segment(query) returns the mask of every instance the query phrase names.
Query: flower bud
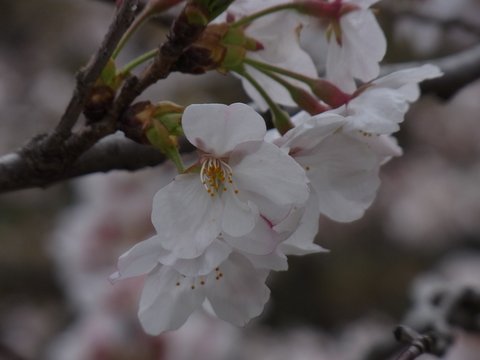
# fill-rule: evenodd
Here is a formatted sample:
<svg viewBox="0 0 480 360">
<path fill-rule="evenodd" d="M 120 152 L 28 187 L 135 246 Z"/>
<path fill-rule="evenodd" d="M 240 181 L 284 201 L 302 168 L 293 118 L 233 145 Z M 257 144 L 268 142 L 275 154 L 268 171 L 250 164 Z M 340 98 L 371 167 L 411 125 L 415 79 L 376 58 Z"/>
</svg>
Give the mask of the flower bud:
<svg viewBox="0 0 480 360">
<path fill-rule="evenodd" d="M 332 83 L 326 80 L 320 79 L 312 79 L 308 84 L 315 95 L 324 102 L 334 108 L 336 108 L 345 104 L 351 99 L 350 95 L 345 93 Z"/>
<path fill-rule="evenodd" d="M 115 91 L 111 88 L 105 85 L 99 85 L 93 87 L 90 92 L 85 103 L 83 111 L 84 114 L 87 119 L 87 125 L 100 121 L 104 117 L 109 110 L 114 99 L 115 95 Z"/>
<path fill-rule="evenodd" d="M 136 142 L 143 144 L 148 144 L 150 143 L 145 133 L 148 128 L 152 127 L 152 118 L 155 108 L 149 101 L 143 101 L 134 104 L 127 108 L 123 115 L 118 122 L 118 128 L 125 133 L 125 136 Z"/>
<path fill-rule="evenodd" d="M 292 87 L 288 90 L 292 98 L 299 107 L 307 112 L 311 115 L 315 115 L 323 112 L 329 109 L 323 105 L 313 96 L 309 93 L 303 89 L 296 87 Z"/>
</svg>

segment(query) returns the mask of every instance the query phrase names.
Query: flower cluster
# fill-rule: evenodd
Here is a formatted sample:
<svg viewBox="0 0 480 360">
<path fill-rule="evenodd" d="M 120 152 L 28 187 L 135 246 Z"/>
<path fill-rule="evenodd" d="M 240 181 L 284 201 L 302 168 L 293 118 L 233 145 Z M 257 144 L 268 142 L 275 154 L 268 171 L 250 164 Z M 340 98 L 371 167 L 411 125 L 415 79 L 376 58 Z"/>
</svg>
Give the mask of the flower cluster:
<svg viewBox="0 0 480 360">
<path fill-rule="evenodd" d="M 175 122 L 175 134 L 171 129 L 171 118 L 163 116 L 151 121 L 149 139 L 173 159 L 180 171 L 173 181 L 158 191 L 153 200 L 152 222 L 158 234 L 136 245 L 120 257 L 113 281 L 147 274 L 140 302 L 139 319 L 147 333 L 154 334 L 179 328 L 195 309 L 205 305 L 220 318 L 237 325 L 242 325 L 261 313 L 269 297 L 269 290 L 265 284 L 269 271 L 287 270 L 287 255 L 303 255 L 324 251 L 314 243 L 320 214 L 345 223 L 360 218 L 373 201 L 379 185 L 379 167 L 392 157 L 400 155 L 401 150 L 392 136 L 398 129 L 410 104 L 419 97 L 418 82 L 442 75 L 440 69 L 430 65 L 400 71 L 378 79 L 379 62 L 385 54 L 386 40 L 370 8 L 377 0 L 297 1 L 293 2 L 238 0 L 205 31 L 204 35 L 186 53 L 193 58 L 210 53 L 216 57 L 202 63 L 223 72 L 232 72 L 241 78 L 246 91 L 261 110 L 271 109 L 276 129 L 268 133 L 263 118 L 247 105 L 238 103 L 230 105 L 213 104 L 191 105 L 185 108 L 180 123 Z M 299 33 L 313 21 L 323 23 L 327 40 L 326 79 L 319 78 L 313 60 L 299 43 Z M 196 147 L 198 156 L 194 164 L 185 169 L 172 147 L 180 129 L 191 144 Z M 300 112 L 291 119 L 278 105 L 301 107 Z M 183 65 L 176 68 L 186 70 L 191 63 L 181 59 Z"/>
</svg>

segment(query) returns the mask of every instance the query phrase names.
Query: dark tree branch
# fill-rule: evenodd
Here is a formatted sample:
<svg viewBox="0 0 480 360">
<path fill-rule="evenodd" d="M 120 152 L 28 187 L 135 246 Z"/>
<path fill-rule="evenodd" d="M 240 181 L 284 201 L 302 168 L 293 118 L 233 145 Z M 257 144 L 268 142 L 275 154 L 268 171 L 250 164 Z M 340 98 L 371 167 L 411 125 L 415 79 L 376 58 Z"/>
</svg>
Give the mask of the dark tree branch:
<svg viewBox="0 0 480 360">
<path fill-rule="evenodd" d="M 381 13 L 386 15 L 394 20 L 405 18 L 409 18 L 422 23 L 432 24 L 444 29 L 460 29 L 464 31 L 480 37 L 480 27 L 476 24 L 468 22 L 465 19 L 453 18 L 446 19 L 419 12 L 406 8 L 402 8 L 401 5 L 399 9 L 390 5 L 382 4 L 375 5 L 380 7 Z"/>
<path fill-rule="evenodd" d="M 394 332 L 397 342 L 392 336 L 376 344 L 364 358 L 366 360 L 384 360 L 390 358 L 399 351 L 399 342 L 407 346 L 397 356 L 396 360 L 415 360 L 422 354 L 427 353 L 440 357 L 444 355 L 453 343 L 454 339 L 455 329 L 459 329 L 473 333 L 480 333 L 480 290 L 469 287 L 459 286 L 446 287 L 433 288 L 414 301 L 411 309 L 403 321 L 404 325 L 397 327 Z"/>
<path fill-rule="evenodd" d="M 137 0 L 125 0 L 118 10 L 116 15 L 108 30 L 101 45 L 98 50 L 85 67 L 81 69 L 77 75 L 77 84 L 72 97 L 63 115 L 52 136 L 58 136 L 65 138 L 69 136 L 83 109 L 88 94 L 92 86 L 100 75 L 102 70 L 106 65 L 122 36 L 127 30 L 134 19 L 135 15 Z"/>
</svg>

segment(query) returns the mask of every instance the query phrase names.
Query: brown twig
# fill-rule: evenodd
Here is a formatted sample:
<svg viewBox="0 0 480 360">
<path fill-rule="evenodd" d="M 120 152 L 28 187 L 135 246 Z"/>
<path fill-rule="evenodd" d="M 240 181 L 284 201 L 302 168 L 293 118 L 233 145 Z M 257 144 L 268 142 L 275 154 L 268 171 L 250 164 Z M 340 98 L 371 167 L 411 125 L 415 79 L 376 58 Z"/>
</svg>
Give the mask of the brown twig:
<svg viewBox="0 0 480 360">
<path fill-rule="evenodd" d="M 83 109 L 88 94 L 92 86 L 100 75 L 102 70 L 106 65 L 121 37 L 127 30 L 134 19 L 136 8 L 137 0 L 125 0 L 118 10 L 115 17 L 108 30 L 99 48 L 86 66 L 80 70 L 76 77 L 77 84 L 72 97 L 52 136 L 64 138 L 69 136 Z"/>
</svg>

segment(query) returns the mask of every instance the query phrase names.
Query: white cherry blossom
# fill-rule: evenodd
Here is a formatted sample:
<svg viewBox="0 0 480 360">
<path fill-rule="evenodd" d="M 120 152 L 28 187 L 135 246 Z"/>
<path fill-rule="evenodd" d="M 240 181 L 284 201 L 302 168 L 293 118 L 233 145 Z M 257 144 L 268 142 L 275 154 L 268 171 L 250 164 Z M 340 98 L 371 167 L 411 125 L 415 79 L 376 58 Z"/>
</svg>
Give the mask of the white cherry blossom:
<svg viewBox="0 0 480 360">
<path fill-rule="evenodd" d="M 359 8 L 346 13 L 339 19 L 340 33 L 340 39 L 338 40 L 334 33 L 328 39 L 328 46 L 326 64 L 326 75 L 327 79 L 333 82 L 345 92 L 352 92 L 355 88 L 355 78 L 367 82 L 377 77 L 380 71 L 379 63 L 383 58 L 386 52 L 386 39 L 372 11 L 369 7 L 380 0 L 351 0 L 341 2 L 344 4 L 350 4 Z"/>
<path fill-rule="evenodd" d="M 396 156 L 401 153 L 395 141 L 387 137 L 376 137 L 359 134 L 358 132 L 349 130 L 349 124 L 355 120 L 330 112 L 311 117 L 302 112 L 293 119 L 298 125 L 275 142 L 286 150 L 305 168 L 312 187 L 311 198 L 316 199 L 319 212 L 337 221 L 346 222 L 360 218 L 373 201 L 380 182 L 378 175 L 380 166 L 391 156 Z"/>
<path fill-rule="evenodd" d="M 117 273 L 111 279 L 116 280 L 147 274 L 139 306 L 139 319 L 146 332 L 153 335 L 179 328 L 195 310 L 201 307 L 207 299 L 217 316 L 235 325 L 242 326 L 252 318 L 259 315 L 269 297 L 269 290 L 264 283 L 269 271 L 262 268 L 256 268 L 250 259 L 238 252 L 231 252 L 231 248 L 217 239 L 197 259 L 176 259 L 169 251 L 164 249 L 160 238 L 156 236 L 139 243 L 119 258 Z M 271 262 L 271 256 L 265 258 Z"/>
<path fill-rule="evenodd" d="M 273 252 L 276 243 L 270 236 L 259 236 L 249 241 L 244 237 L 253 231 L 271 235 L 267 228 L 272 224 L 278 224 L 296 208 L 303 207 L 308 198 L 308 180 L 302 168 L 284 152 L 274 145 L 263 141 L 266 130 L 264 121 L 253 109 L 243 104 L 234 104 L 229 106 L 218 104 L 206 104 L 188 106 L 183 114 L 182 124 L 187 139 L 198 148 L 200 155 L 199 165 L 200 173 L 188 173 L 176 176 L 175 180 L 155 194 L 153 204 L 152 221 L 157 231 L 163 235 L 163 247 L 179 258 L 194 258 L 199 256 L 217 237 L 221 236 L 234 247 L 248 247 L 253 254 Z M 243 236 L 242 242 L 234 240 Z"/>
</svg>

